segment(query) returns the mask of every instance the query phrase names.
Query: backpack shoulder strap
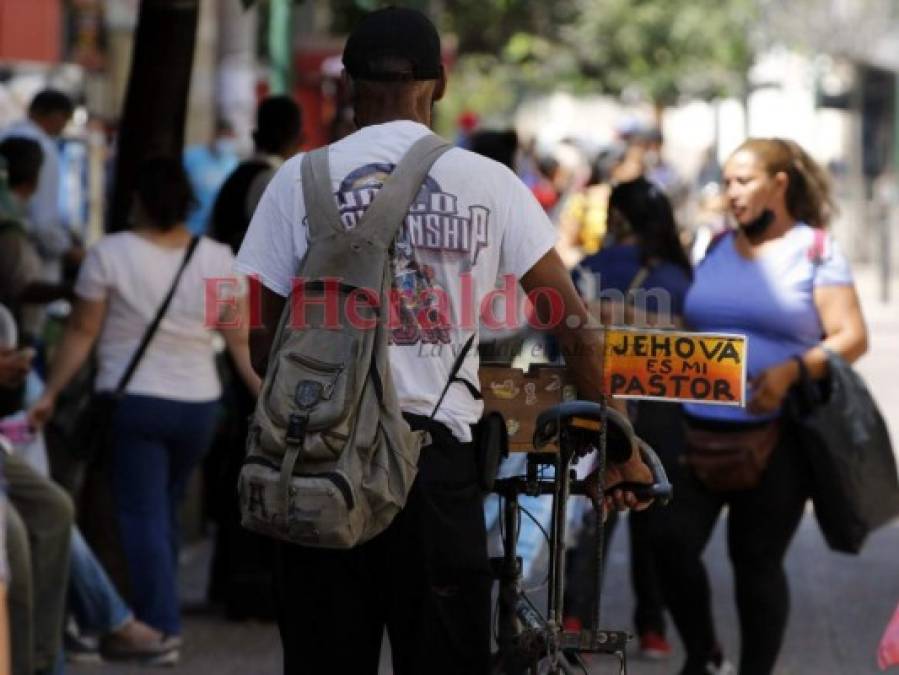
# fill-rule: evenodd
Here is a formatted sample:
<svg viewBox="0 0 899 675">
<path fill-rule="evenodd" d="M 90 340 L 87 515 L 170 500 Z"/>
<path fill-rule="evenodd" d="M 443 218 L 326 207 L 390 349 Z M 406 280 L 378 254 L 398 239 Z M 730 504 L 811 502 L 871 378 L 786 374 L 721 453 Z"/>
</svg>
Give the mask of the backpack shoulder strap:
<svg viewBox="0 0 899 675">
<path fill-rule="evenodd" d="M 366 235 L 386 248 L 390 245 L 410 206 L 416 197 L 427 174 L 434 162 L 451 147 L 449 143 L 435 134 L 429 133 L 413 144 L 385 181 L 372 204 L 367 208 L 361 220 L 356 227 L 360 230 L 367 226 Z"/>
<path fill-rule="evenodd" d="M 305 154 L 301 163 L 301 173 L 304 202 L 310 240 L 314 240 L 323 235 L 331 228 L 339 233 L 343 232 L 339 214 L 332 191 L 328 155 L 328 145 Z"/>
<path fill-rule="evenodd" d="M 476 335 L 473 333 L 464 344 L 461 350 L 455 359 L 444 387 L 433 409 L 429 419 L 433 420 L 449 389 L 452 384 L 457 382 L 465 386 L 475 400 L 482 400 L 482 396 L 479 390 L 467 380 L 457 375 L 462 366 L 466 357 L 472 346 Z"/>
<path fill-rule="evenodd" d="M 446 141 L 431 132 L 413 144 L 385 181 L 383 186 L 354 229 L 359 232 L 369 221 L 377 223 L 365 234 L 387 248 L 390 244 L 410 205 L 417 194 L 428 171 L 436 160 L 452 146 Z M 302 159 L 301 171 L 305 208 L 310 239 L 314 240 L 326 232 L 325 228 L 332 228 L 339 233 L 344 232 L 333 196 L 327 146 L 308 153 Z"/>
</svg>

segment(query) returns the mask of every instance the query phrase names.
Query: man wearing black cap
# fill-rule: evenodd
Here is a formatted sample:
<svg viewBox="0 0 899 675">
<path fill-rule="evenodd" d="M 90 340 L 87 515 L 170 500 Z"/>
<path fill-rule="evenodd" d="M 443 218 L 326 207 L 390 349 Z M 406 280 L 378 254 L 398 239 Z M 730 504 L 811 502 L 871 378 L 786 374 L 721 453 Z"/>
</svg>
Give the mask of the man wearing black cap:
<svg viewBox="0 0 899 675">
<path fill-rule="evenodd" d="M 525 185 L 505 166 L 461 149 L 451 149 L 434 162 L 395 240 L 392 263 L 394 287 L 403 294 L 406 322 L 391 329 L 390 369 L 402 411 L 413 428 L 427 428 L 433 441 L 422 449 L 418 474 L 404 509 L 381 535 L 347 552 L 279 545 L 276 566 L 280 625 L 286 673 L 376 674 L 384 628 L 390 639 L 394 672 L 400 675 L 444 673 L 479 674 L 489 671 L 491 578 L 487 559 L 485 527 L 471 429 L 484 408 L 465 386 L 450 387 L 430 422 L 458 350 L 478 328 L 470 318 L 502 275 L 508 285 L 518 279 L 526 291 L 549 290 L 564 318 L 557 332 L 582 396 L 600 399 L 601 345 L 598 332 L 570 328 L 587 323 L 587 314 L 554 248 L 556 232 Z M 360 22 L 346 43 L 343 58 L 347 83 L 353 93 L 357 132 L 329 146 L 331 182 L 343 226 L 352 228 L 407 150 L 430 131 L 432 105 L 443 96 L 446 83 L 437 31 L 424 15 L 409 9 L 390 8 L 373 12 Z M 260 202 L 238 256 L 238 271 L 261 278 L 263 329 L 251 335 L 254 364 L 262 373 L 293 276 L 307 249 L 304 197 L 299 155 L 279 169 Z M 607 486 L 624 479 L 648 482 L 649 471 L 634 452 L 624 463 L 610 468 L 604 476 Z M 421 323 L 423 298 L 433 294 L 447 298 L 440 331 Z M 478 383 L 478 357 L 473 349 L 464 360 L 458 376 L 470 383 Z M 619 508 L 636 506 L 635 500 L 618 492 L 610 503 Z M 549 302 L 537 301 L 537 313 L 545 319 L 550 313 Z"/>
</svg>

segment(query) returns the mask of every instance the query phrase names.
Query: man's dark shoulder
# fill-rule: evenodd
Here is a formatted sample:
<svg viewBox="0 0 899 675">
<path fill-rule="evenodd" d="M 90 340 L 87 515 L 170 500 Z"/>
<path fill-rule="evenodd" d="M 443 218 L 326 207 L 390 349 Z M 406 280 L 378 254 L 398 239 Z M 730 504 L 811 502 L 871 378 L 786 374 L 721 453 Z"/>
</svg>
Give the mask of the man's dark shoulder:
<svg viewBox="0 0 899 675">
<path fill-rule="evenodd" d="M 271 164 L 261 159 L 249 159 L 240 163 L 228 177 L 223 185 L 223 190 L 226 185 L 230 185 L 246 183 L 249 184 L 258 174 L 272 168 Z"/>
<path fill-rule="evenodd" d="M 256 177 L 272 169 L 271 164 L 261 159 L 251 159 L 243 162 L 232 172 L 223 184 L 214 203 L 209 224 L 209 232 L 215 240 L 229 244 L 235 252 L 238 250 L 250 221 L 250 215 L 247 211 L 247 196 Z"/>
</svg>

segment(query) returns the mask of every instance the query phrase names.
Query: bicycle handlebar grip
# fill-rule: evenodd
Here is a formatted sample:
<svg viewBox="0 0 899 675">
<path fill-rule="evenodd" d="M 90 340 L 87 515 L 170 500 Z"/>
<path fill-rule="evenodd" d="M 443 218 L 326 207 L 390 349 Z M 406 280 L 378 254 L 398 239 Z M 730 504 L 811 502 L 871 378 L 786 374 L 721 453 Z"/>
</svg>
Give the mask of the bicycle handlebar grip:
<svg viewBox="0 0 899 675">
<path fill-rule="evenodd" d="M 620 490 L 631 492 L 640 501 L 656 500 L 660 505 L 667 505 L 673 497 L 673 487 L 669 481 L 665 470 L 657 454 L 647 443 L 638 437 L 637 442 L 643 460 L 650 470 L 652 477 L 652 483 L 623 482 L 609 487 L 607 491 Z"/>
</svg>

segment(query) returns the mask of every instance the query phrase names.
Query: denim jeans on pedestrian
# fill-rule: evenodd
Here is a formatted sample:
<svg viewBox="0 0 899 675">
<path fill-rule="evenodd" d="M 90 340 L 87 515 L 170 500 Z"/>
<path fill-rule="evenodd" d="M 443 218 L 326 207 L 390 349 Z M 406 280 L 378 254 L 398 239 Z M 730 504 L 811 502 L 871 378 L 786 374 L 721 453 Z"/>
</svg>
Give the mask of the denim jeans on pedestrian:
<svg viewBox="0 0 899 675">
<path fill-rule="evenodd" d="M 133 609 L 138 619 L 169 635 L 180 635 L 181 628 L 177 588 L 177 565 L 180 533 L 177 523 L 178 505 L 184 495 L 190 476 L 210 444 L 216 420 L 218 401 L 185 402 L 140 395 L 128 395 L 119 404 L 112 425 L 112 465 L 110 474 L 120 538 L 127 562 Z"/>
<path fill-rule="evenodd" d="M 72 533 L 69 586 L 69 601 L 70 609 L 81 632 L 86 634 L 103 635 L 122 627 L 133 617 L 131 612 L 109 578 L 102 566 L 76 526 Z"/>
</svg>

